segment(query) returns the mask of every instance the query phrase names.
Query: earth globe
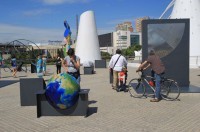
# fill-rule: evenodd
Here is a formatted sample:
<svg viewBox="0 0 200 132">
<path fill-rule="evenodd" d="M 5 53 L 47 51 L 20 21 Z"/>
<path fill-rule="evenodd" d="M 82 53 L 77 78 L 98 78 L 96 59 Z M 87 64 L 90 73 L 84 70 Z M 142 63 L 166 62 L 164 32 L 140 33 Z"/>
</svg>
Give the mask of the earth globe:
<svg viewBox="0 0 200 132">
<path fill-rule="evenodd" d="M 57 74 L 51 77 L 48 82 L 47 85 L 45 94 L 48 101 L 52 106 L 58 109 L 67 109 L 75 105 L 78 100 L 79 96 L 80 86 L 76 81 L 76 79 L 72 76 L 66 73 L 60 73 L 62 74 Z"/>
</svg>

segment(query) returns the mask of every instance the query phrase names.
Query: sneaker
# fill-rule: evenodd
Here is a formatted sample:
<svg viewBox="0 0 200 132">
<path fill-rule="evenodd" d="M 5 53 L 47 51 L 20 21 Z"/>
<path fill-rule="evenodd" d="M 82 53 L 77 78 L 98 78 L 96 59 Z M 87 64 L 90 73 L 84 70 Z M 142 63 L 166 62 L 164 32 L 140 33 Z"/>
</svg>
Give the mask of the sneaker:
<svg viewBox="0 0 200 132">
<path fill-rule="evenodd" d="M 155 98 L 153 99 L 151 99 L 150 102 L 159 102 L 160 100 Z"/>
<path fill-rule="evenodd" d="M 116 91 L 118 92 L 122 91 L 121 88 L 117 88 Z"/>
<path fill-rule="evenodd" d="M 127 87 L 125 90 L 124 88 L 124 92 L 128 92 L 128 91 Z"/>
</svg>

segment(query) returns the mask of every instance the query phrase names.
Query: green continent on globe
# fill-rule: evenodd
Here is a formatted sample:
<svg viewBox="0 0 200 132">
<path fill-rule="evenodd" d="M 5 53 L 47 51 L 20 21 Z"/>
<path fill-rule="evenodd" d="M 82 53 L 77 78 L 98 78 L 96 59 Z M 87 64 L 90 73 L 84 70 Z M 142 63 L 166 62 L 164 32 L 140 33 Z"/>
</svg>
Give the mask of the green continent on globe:
<svg viewBox="0 0 200 132">
<path fill-rule="evenodd" d="M 67 109 L 75 105 L 78 100 L 80 88 L 80 85 L 77 83 L 75 78 L 70 75 L 66 73 L 63 73 L 59 74 L 52 76 L 49 80 L 47 85 L 45 94 L 49 103 L 54 107 L 60 109 Z"/>
</svg>

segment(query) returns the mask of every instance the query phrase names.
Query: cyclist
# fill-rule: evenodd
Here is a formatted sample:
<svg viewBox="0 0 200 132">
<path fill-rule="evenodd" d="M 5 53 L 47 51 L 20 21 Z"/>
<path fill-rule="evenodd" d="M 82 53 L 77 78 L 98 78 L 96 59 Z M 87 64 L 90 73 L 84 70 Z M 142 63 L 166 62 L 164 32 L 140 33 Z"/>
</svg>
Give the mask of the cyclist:
<svg viewBox="0 0 200 132">
<path fill-rule="evenodd" d="M 150 102 L 159 102 L 161 98 L 160 93 L 160 87 L 161 75 L 164 74 L 165 68 L 165 67 L 162 62 L 159 56 L 155 54 L 155 51 L 153 50 L 152 49 L 149 53 L 149 55 L 147 59 L 148 60 L 146 60 L 140 65 L 136 71 L 136 72 L 147 69 L 150 65 L 153 72 L 154 72 L 155 84 L 156 88 L 155 89 L 155 98 L 150 100 Z"/>
</svg>

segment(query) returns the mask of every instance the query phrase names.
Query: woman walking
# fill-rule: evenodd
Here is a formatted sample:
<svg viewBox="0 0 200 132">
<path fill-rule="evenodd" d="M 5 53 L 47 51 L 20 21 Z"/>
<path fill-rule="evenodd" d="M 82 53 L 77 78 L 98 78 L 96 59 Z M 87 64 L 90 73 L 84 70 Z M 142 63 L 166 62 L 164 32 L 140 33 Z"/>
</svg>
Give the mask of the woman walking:
<svg viewBox="0 0 200 132">
<path fill-rule="evenodd" d="M 17 63 L 16 56 L 14 55 L 12 55 L 11 62 L 12 69 L 13 73 L 12 75 L 15 79 L 17 76 L 16 77 L 17 70 Z"/>
<path fill-rule="evenodd" d="M 59 55 L 57 55 L 56 64 L 57 74 L 61 73 L 61 59 Z"/>
</svg>

